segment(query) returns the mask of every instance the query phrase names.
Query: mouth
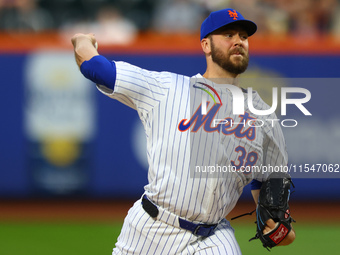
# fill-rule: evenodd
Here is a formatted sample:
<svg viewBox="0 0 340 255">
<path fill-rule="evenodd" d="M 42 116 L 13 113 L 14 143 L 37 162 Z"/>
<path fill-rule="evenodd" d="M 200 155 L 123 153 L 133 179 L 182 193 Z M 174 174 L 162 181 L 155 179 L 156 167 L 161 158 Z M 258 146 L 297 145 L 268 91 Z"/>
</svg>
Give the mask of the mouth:
<svg viewBox="0 0 340 255">
<path fill-rule="evenodd" d="M 243 54 L 239 53 L 234 53 L 230 55 L 234 56 L 243 56 Z"/>
<path fill-rule="evenodd" d="M 244 53 L 239 51 L 234 51 L 236 52 L 232 52 L 231 55 L 242 56 L 244 55 Z"/>
<path fill-rule="evenodd" d="M 239 49 L 238 49 L 231 51 L 231 54 L 229 55 L 243 56 L 245 55 L 243 54 L 245 54 L 243 50 Z"/>
</svg>

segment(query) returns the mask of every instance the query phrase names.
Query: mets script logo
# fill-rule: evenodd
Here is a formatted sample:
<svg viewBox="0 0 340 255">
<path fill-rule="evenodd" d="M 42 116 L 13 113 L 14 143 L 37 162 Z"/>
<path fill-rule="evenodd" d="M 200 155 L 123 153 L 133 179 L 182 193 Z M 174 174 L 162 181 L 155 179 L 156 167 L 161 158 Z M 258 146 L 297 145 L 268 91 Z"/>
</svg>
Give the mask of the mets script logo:
<svg viewBox="0 0 340 255">
<path fill-rule="evenodd" d="M 233 18 L 233 20 L 237 20 L 238 16 L 238 15 L 235 10 L 233 11 L 229 10 L 228 12 L 231 18 Z"/>
<path fill-rule="evenodd" d="M 225 135 L 234 135 L 238 138 L 245 138 L 251 141 L 255 139 L 256 135 L 256 130 L 254 126 L 249 123 L 255 121 L 256 119 L 250 116 L 249 112 L 244 112 L 243 114 L 237 115 L 233 118 L 229 117 L 222 119 L 216 119 L 215 117 L 222 106 L 222 102 L 220 97 L 214 88 L 204 83 L 198 82 L 192 86 L 197 89 L 199 89 L 207 93 L 211 97 L 214 103 L 207 112 L 207 108 L 211 102 L 203 100 L 191 117 L 190 120 L 186 119 L 182 119 L 178 126 L 178 130 L 183 133 L 191 128 L 191 132 L 198 132 L 202 127 L 204 131 L 209 133 L 214 132 L 221 132 Z M 204 88 L 198 85 L 202 85 L 208 88 L 215 94 L 219 101 L 217 103 L 211 92 Z M 245 126 L 247 122 L 249 126 Z"/>
</svg>

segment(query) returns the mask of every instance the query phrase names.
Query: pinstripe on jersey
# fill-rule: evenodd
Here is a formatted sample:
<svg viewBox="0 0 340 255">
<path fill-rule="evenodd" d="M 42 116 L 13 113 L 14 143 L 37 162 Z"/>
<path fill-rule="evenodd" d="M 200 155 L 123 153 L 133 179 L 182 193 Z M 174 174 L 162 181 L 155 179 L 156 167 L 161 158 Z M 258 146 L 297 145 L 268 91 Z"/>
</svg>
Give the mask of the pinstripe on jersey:
<svg viewBox="0 0 340 255">
<path fill-rule="evenodd" d="M 189 120 L 197 106 L 197 100 L 200 100 L 204 91 L 198 90 L 191 92 L 190 80 L 197 79 L 204 79 L 201 75 L 197 75 L 192 78 L 168 72 L 151 72 L 123 62 L 116 62 L 117 75 L 114 93 L 103 86 L 98 85 L 99 89 L 105 94 L 137 110 L 144 127 L 147 139 L 148 175 L 149 182 L 145 187 L 145 194 L 154 202 L 170 212 L 194 222 L 202 222 L 210 224 L 221 222 L 215 234 L 207 239 L 201 240 L 187 231 L 178 229 L 152 219 L 148 216 L 137 201 L 127 216 L 116 247 L 124 254 L 180 254 L 192 254 L 203 251 L 195 254 L 220 254 L 211 252 L 221 250 L 221 254 L 240 254 L 239 248 L 230 226 L 224 220 L 225 216 L 232 210 L 240 196 L 244 187 L 253 179 L 263 180 L 267 177 L 260 174 L 220 173 L 212 177 L 202 173 L 193 173 L 189 166 L 196 165 L 200 166 L 217 164 L 224 165 L 230 165 L 232 161 L 237 163 L 241 152 L 236 149 L 243 147 L 247 152 L 251 151 L 259 155 L 256 164 L 287 165 L 287 156 L 284 140 L 281 129 L 278 125 L 254 128 L 257 136 L 253 139 L 239 138 L 232 134 L 226 136 L 221 132 L 206 133 L 201 127 L 195 134 L 189 130 L 182 132 L 178 129 L 178 124 L 184 119 Z M 231 95 L 228 90 L 219 87 L 209 81 L 204 81 L 215 87 L 221 97 L 223 103 L 215 118 L 223 119 L 230 116 L 231 102 Z M 252 94 L 255 109 L 268 109 L 269 106 L 264 103 L 257 93 Z M 225 253 L 224 249 L 235 250 L 231 253 Z M 172 249 L 163 253 L 159 251 L 164 249 Z M 117 248 L 113 254 L 120 254 Z M 274 115 L 266 118 L 277 118 Z M 265 118 L 260 116 L 253 116 L 257 118 Z M 146 253 L 144 249 L 151 249 Z M 245 94 L 245 103 L 248 95 Z"/>
</svg>

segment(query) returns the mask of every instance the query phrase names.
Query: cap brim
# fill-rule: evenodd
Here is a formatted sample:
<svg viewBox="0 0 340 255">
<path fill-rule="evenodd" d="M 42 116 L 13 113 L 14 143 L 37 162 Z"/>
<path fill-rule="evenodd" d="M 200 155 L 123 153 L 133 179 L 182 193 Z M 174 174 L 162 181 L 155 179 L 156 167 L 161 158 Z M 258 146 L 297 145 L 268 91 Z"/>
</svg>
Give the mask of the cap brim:
<svg viewBox="0 0 340 255">
<path fill-rule="evenodd" d="M 253 35 L 257 30 L 257 25 L 253 22 L 249 20 L 237 20 L 235 21 L 230 23 L 224 26 L 227 26 L 225 27 L 232 25 L 238 25 L 244 28 L 248 35 L 249 36 Z"/>
</svg>

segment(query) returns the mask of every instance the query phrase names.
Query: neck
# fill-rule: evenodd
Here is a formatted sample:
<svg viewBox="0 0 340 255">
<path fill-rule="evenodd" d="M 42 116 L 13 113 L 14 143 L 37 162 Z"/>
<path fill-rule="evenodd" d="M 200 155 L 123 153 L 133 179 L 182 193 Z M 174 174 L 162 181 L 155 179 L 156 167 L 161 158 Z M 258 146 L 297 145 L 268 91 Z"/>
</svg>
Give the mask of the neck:
<svg viewBox="0 0 340 255">
<path fill-rule="evenodd" d="M 221 84 L 232 84 L 238 86 L 238 79 L 239 75 L 237 74 L 231 73 L 223 69 L 219 66 L 215 65 L 214 68 L 209 68 L 209 65 L 206 71 L 203 75 L 204 78 L 211 80 L 216 83 Z"/>
</svg>

